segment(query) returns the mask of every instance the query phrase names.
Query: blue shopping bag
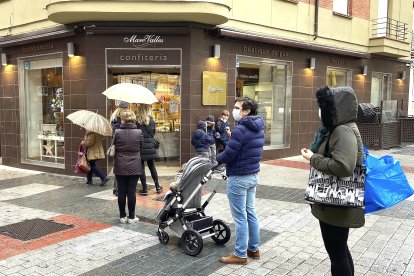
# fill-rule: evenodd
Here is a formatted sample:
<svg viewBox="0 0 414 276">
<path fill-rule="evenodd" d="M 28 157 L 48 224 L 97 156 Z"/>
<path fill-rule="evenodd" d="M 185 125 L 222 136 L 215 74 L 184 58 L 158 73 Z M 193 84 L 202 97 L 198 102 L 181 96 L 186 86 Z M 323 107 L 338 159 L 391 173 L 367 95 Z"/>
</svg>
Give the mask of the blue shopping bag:
<svg viewBox="0 0 414 276">
<path fill-rule="evenodd" d="M 403 171 L 399 161 L 394 159 L 391 155 L 387 155 L 380 157 L 369 154 L 364 146 L 364 150 L 366 154 L 365 165 L 367 169 L 365 185 L 365 213 L 369 213 L 390 207 L 404 200 L 414 194 L 414 190 L 409 183 Z"/>
</svg>

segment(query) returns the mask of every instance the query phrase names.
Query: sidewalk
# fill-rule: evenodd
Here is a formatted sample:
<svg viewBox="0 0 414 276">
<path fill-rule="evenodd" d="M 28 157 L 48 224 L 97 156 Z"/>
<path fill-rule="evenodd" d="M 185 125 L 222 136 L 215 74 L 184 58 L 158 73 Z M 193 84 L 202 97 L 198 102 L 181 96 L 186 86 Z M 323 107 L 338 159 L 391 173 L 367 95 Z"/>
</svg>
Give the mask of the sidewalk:
<svg viewBox="0 0 414 276">
<path fill-rule="evenodd" d="M 164 204 L 156 199 L 158 195 L 152 189 L 147 197 L 137 195 L 137 214 L 141 221 L 133 225 L 121 225 L 118 218 L 116 197 L 112 195 L 111 183 L 104 187 L 85 185 L 85 178 L 42 173 L 0 166 L 0 275 L 187 275 L 329 275 L 329 260 L 322 242 L 318 222 L 310 213 L 310 207 L 302 200 L 308 174 L 308 164 L 301 156 L 262 162 L 256 203 L 261 225 L 261 261 L 251 261 L 245 266 L 225 265 L 218 262 L 218 257 L 232 252 L 234 244 L 234 227 L 227 200 L 225 182 L 214 178 L 206 187 L 207 192 L 217 185 L 217 193 L 207 208 L 206 213 L 229 223 L 233 235 L 229 243 L 224 246 L 218 246 L 210 239 L 204 240 L 204 249 L 196 258 L 184 255 L 179 239 L 171 235 L 168 245 L 161 245 L 155 234 L 156 229 L 155 218 L 158 211 Z M 356 275 L 414 275 L 414 197 L 386 210 L 367 215 L 365 227 L 351 230 L 349 244 L 354 259 Z M 387 151 L 370 151 L 376 155 L 390 154 L 400 161 L 411 184 L 414 184 L 414 144 Z M 165 191 L 175 174 L 176 168 L 157 168 L 161 176 L 160 181 Z M 16 228 L 11 227 L 16 223 L 22 223 Z M 30 226 L 37 231 L 29 231 Z"/>
</svg>

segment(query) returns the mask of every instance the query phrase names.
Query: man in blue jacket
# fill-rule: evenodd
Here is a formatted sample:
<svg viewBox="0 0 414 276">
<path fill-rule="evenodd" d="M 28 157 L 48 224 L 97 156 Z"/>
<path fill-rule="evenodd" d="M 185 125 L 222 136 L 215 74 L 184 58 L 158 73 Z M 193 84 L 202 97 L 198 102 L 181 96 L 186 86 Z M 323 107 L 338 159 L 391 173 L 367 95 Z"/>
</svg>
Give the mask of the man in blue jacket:
<svg viewBox="0 0 414 276">
<path fill-rule="evenodd" d="M 236 230 L 235 252 L 228 256 L 220 258 L 220 261 L 227 264 L 247 264 L 247 256 L 256 259 L 260 259 L 259 246 L 260 242 L 259 237 L 259 221 L 255 211 L 255 202 L 256 188 L 258 180 L 258 173 L 260 170 L 260 162 L 263 150 L 264 142 L 264 123 L 261 117 L 257 115 L 257 103 L 246 97 L 236 99 L 232 114 L 234 119 L 238 121 L 238 125 L 233 129 L 232 134 L 224 151 L 217 155 L 217 162 L 226 164 L 226 172 L 228 177 L 227 184 L 227 194 Z"/>
</svg>

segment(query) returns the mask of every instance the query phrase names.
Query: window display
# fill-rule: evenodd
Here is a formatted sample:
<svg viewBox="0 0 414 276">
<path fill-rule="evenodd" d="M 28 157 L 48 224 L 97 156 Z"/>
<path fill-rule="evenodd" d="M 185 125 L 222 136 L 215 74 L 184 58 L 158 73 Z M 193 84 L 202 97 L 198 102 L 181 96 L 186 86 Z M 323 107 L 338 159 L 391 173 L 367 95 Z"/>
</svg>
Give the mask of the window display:
<svg viewBox="0 0 414 276">
<path fill-rule="evenodd" d="M 64 165 L 64 136 L 63 123 L 64 117 L 63 113 L 64 109 L 62 81 L 62 57 L 40 57 L 38 58 L 20 60 L 19 65 L 24 73 L 21 80 L 22 83 L 21 96 L 25 105 L 21 113 L 22 118 L 21 123 L 25 141 L 25 147 L 22 153 L 22 161 L 44 162 Z"/>
<path fill-rule="evenodd" d="M 153 92 L 159 101 L 160 102 L 152 104 L 152 115 L 156 124 L 156 134 L 155 139 L 161 143 L 158 151 L 159 158 L 166 158 L 175 160 L 179 160 L 180 152 L 180 138 L 181 120 L 180 116 L 181 104 L 180 98 L 181 90 L 180 84 L 181 80 L 178 72 L 169 73 L 153 72 L 146 71 L 141 73 L 131 74 L 114 74 L 112 84 L 121 83 L 133 83 L 143 85 Z M 118 103 L 112 100 L 111 113 L 115 110 Z M 130 104 L 129 108 L 135 110 L 136 105 Z"/>
</svg>

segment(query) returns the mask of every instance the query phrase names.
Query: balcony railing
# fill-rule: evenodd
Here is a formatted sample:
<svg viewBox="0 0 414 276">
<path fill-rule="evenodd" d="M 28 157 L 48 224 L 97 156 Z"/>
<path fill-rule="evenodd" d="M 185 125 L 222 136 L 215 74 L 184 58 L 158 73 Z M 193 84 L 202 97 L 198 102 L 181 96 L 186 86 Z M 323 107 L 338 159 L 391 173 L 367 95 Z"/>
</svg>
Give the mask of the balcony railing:
<svg viewBox="0 0 414 276">
<path fill-rule="evenodd" d="M 389 18 L 378 18 L 373 20 L 373 29 L 372 33 L 373 37 L 385 37 L 397 40 L 405 40 L 407 39 L 408 29 L 408 24 Z"/>
</svg>

